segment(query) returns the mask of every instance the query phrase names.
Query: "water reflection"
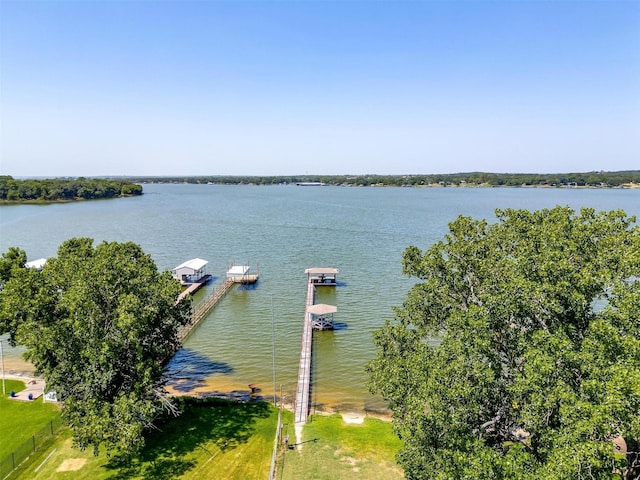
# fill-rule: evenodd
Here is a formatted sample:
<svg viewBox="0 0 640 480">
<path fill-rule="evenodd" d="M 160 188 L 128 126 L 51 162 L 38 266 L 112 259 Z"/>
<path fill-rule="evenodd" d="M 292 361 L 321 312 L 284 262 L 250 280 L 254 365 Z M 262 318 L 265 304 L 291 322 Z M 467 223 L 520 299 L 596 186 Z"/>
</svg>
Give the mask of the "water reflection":
<svg viewBox="0 0 640 480">
<path fill-rule="evenodd" d="M 233 369 L 229 363 L 214 361 L 204 356 L 200 353 L 190 348 L 181 348 L 174 356 L 168 364 L 165 371 L 165 377 L 167 381 L 167 386 L 179 392 L 189 392 L 199 387 L 205 386 L 207 378 L 217 374 L 229 375 L 233 373 Z"/>
<path fill-rule="evenodd" d="M 244 290 L 256 290 L 258 286 L 259 282 L 258 280 L 257 282 L 248 284 L 241 284 L 239 287 L 239 289 Z"/>
<path fill-rule="evenodd" d="M 345 330 L 349 328 L 347 323 L 341 322 L 335 322 L 334 320 L 333 326 L 333 330 L 336 331 L 340 331 Z"/>
</svg>

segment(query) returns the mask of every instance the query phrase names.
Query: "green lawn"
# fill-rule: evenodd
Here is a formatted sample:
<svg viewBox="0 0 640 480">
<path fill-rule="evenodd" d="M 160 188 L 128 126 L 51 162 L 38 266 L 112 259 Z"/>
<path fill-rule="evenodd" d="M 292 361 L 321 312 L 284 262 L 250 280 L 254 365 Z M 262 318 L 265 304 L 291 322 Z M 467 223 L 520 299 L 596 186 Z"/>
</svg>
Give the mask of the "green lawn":
<svg viewBox="0 0 640 480">
<path fill-rule="evenodd" d="M 103 453 L 96 457 L 91 450 L 81 451 L 73 448 L 70 429 L 65 428 L 21 465 L 8 479 L 40 480 L 49 479 L 156 479 L 165 480 L 181 478 L 187 479 L 264 480 L 268 475 L 278 414 L 277 409 L 268 403 L 257 402 L 237 403 L 215 400 L 200 401 L 186 400 L 181 416 L 159 425 L 160 430 L 148 435 L 145 449 L 129 463 L 117 457 L 109 458 Z M 393 459 L 402 443 L 393 435 L 390 423 L 367 417 L 362 425 L 346 424 L 340 415 L 326 416 L 313 416 L 303 430 L 304 440 L 319 439 L 316 443 L 305 443 L 301 451 L 282 449 L 279 457 L 277 478 L 282 480 L 301 479 L 341 479 L 394 480 L 403 478 L 402 472 Z M 292 412 L 285 411 L 283 421 L 292 443 L 295 442 Z"/>
<path fill-rule="evenodd" d="M 346 424 L 340 414 L 330 416 L 314 415 L 304 428 L 302 449 L 287 450 L 280 458 L 277 479 L 293 480 L 302 478 L 312 480 L 360 479 L 367 480 L 391 480 L 404 478 L 403 472 L 395 462 L 395 455 L 403 443 L 393 434 L 391 423 L 367 417 L 362 424 Z M 290 438 L 294 438 L 293 426 L 288 427 Z"/>
<path fill-rule="evenodd" d="M 10 390 L 17 392 L 25 389 L 25 383 L 17 380 L 5 380 L 6 395 L 2 395 L 2 391 L 0 387 L 0 439 L 0 460 L 3 459 L 39 431 L 48 425 L 50 421 L 59 415 L 59 408 L 57 404 L 43 402 L 42 398 L 29 402 L 8 399 Z"/>
<path fill-rule="evenodd" d="M 238 403 L 215 401 L 207 401 L 200 403 L 189 402 L 181 416 L 160 426 L 160 430 L 149 435 L 146 446 L 142 453 L 131 462 L 126 462 L 116 457 L 110 459 L 104 454 L 94 457 L 91 451 L 83 452 L 73 448 L 70 431 L 66 428 L 48 447 L 36 452 L 10 479 L 102 479 L 106 478 L 125 479 L 135 478 L 172 479 L 176 478 L 195 479 L 210 478 L 239 479 L 266 479 L 268 475 L 277 419 L 277 410 L 269 404 L 260 402 Z"/>
</svg>

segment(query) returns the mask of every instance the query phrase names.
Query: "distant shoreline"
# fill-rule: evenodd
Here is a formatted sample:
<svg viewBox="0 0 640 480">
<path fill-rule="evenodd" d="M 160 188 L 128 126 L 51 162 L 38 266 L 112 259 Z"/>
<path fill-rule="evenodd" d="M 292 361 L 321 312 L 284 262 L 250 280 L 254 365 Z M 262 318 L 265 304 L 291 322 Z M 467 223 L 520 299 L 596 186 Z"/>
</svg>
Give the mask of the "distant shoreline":
<svg viewBox="0 0 640 480">
<path fill-rule="evenodd" d="M 25 200 L 0 200 L 0 205 L 40 205 L 59 204 L 81 202 L 87 202 L 105 200 L 110 200 L 135 197 L 139 195 L 120 195 L 122 196 L 113 197 L 91 198 L 90 199 L 80 198 L 68 199 L 46 200 L 38 200 L 40 199 L 32 200 L 33 199 Z"/>
<path fill-rule="evenodd" d="M 344 184 L 336 184 L 326 183 L 314 185 L 293 183 L 287 183 L 269 184 L 249 182 L 227 183 L 219 183 L 211 182 L 204 184 L 200 182 L 152 181 L 154 182 L 141 182 L 141 184 L 176 185 L 206 185 L 229 186 L 272 186 L 337 187 L 360 188 L 494 188 L 555 189 L 640 189 L 640 183 L 632 183 L 616 185 L 605 185 L 601 186 L 589 185 L 505 185 L 479 184 L 456 184 L 452 183 L 444 185 L 440 184 L 406 185 L 382 184 L 384 183 L 366 185 Z"/>
<path fill-rule="evenodd" d="M 307 187 L 336 186 L 361 187 L 461 187 L 480 188 L 493 187 L 536 188 L 640 188 L 640 170 L 633 171 L 566 173 L 543 174 L 527 173 L 497 173 L 475 172 L 444 174 L 384 175 L 296 175 L 262 176 L 223 175 L 171 176 L 124 176 L 119 178 L 139 184 L 186 184 L 223 185 L 297 185 Z"/>
</svg>

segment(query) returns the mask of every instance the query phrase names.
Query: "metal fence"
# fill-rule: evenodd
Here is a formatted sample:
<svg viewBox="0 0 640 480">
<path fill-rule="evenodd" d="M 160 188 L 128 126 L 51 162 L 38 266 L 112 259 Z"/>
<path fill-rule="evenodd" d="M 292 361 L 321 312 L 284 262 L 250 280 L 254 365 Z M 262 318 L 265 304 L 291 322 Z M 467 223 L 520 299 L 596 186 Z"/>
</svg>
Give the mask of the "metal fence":
<svg viewBox="0 0 640 480">
<path fill-rule="evenodd" d="M 14 451 L 6 457 L 0 461 L 0 479 L 3 479 L 11 473 L 28 457 L 32 454 L 63 425 L 60 415 L 52 420 L 40 430 L 27 440 Z"/>
<path fill-rule="evenodd" d="M 274 480 L 276 477 L 276 467 L 277 469 L 276 461 L 278 452 L 280 449 L 280 444 L 282 437 L 282 403 L 279 410 L 273 449 L 270 468 L 269 475 L 269 480 Z"/>
</svg>

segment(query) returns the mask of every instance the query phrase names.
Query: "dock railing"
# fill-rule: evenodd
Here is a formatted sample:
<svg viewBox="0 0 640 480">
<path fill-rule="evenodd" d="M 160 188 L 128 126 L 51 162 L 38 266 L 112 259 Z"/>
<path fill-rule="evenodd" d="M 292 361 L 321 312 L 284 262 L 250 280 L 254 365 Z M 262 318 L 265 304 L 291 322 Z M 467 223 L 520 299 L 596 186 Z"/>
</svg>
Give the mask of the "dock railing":
<svg viewBox="0 0 640 480">
<path fill-rule="evenodd" d="M 181 328 L 178 334 L 179 340 L 182 342 L 190 335 L 193 330 L 206 316 L 220 300 L 230 289 L 234 284 L 233 279 L 226 279 L 224 283 L 219 288 L 215 289 L 207 299 L 199 305 L 194 308 L 189 323 Z"/>
</svg>

